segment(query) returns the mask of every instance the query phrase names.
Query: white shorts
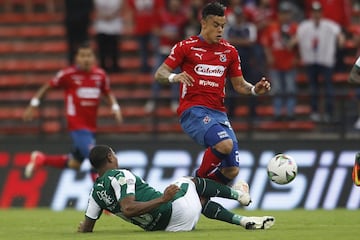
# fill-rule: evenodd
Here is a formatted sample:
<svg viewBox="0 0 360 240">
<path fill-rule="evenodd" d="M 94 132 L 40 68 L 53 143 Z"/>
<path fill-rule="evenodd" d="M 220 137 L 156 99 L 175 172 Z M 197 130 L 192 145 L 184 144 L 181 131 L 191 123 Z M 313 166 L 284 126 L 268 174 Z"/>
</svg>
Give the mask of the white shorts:
<svg viewBox="0 0 360 240">
<path fill-rule="evenodd" d="M 185 195 L 175 200 L 172 204 L 172 213 L 171 218 L 167 227 L 164 231 L 169 231 L 173 232 L 180 231 L 190 231 L 194 229 L 200 217 L 202 208 L 199 197 L 197 193 L 195 185 L 193 181 L 189 178 L 184 177 L 177 180 L 174 184 L 179 185 L 183 183 L 188 183 L 189 185 L 188 189 Z"/>
</svg>

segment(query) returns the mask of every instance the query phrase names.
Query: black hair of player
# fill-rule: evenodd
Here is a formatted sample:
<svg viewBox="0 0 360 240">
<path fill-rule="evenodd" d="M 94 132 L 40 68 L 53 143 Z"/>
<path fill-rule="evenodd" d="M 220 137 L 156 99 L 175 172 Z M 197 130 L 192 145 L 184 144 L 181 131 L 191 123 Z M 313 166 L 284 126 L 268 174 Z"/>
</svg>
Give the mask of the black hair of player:
<svg viewBox="0 0 360 240">
<path fill-rule="evenodd" d="M 85 41 L 85 42 L 80 43 L 77 49 L 79 51 L 81 49 L 92 49 L 91 45 L 89 41 Z"/>
<path fill-rule="evenodd" d="M 225 16 L 225 6 L 218 2 L 212 2 L 210 3 L 209 3 L 203 8 L 202 13 L 202 19 L 206 19 L 207 17 L 211 15 L 218 16 L 222 17 Z"/>
<path fill-rule="evenodd" d="M 92 166 L 96 169 L 98 169 L 105 165 L 108 158 L 112 151 L 110 147 L 105 145 L 98 145 L 94 147 L 93 147 L 90 152 L 89 157 L 90 162 Z"/>
</svg>

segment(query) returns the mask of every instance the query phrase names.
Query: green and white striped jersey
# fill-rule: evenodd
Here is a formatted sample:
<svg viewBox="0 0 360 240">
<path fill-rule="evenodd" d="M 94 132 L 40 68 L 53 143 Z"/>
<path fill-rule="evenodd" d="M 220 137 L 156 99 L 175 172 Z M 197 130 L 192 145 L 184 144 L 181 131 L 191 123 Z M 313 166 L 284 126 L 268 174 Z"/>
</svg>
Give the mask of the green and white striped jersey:
<svg viewBox="0 0 360 240">
<path fill-rule="evenodd" d="M 148 213 L 135 217 L 127 218 L 122 214 L 119 202 L 123 199 L 131 195 L 135 195 L 135 200 L 141 202 L 145 202 L 162 196 L 162 193 L 149 186 L 144 180 L 125 169 L 116 169 L 108 171 L 102 176 L 97 179 L 94 185 L 90 195 L 86 216 L 92 219 L 98 219 L 101 215 L 103 208 L 118 216 L 148 231 L 163 230 L 167 227 L 171 216 L 172 208 L 172 203 L 170 202 L 164 204 Z"/>
</svg>

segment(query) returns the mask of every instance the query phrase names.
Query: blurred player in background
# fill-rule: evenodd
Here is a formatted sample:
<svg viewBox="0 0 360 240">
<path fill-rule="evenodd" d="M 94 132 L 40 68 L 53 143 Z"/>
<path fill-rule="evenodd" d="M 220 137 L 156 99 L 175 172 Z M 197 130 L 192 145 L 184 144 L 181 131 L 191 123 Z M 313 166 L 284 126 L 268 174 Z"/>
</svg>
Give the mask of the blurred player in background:
<svg viewBox="0 0 360 240">
<path fill-rule="evenodd" d="M 171 53 L 155 73 L 155 79 L 163 83 L 175 83 L 180 82 L 180 98 L 179 107 L 177 111 L 183 130 L 198 143 L 207 147 L 200 168 L 196 171 L 196 176 L 209 178 L 228 185 L 238 174 L 239 170 L 238 141 L 227 116 L 224 104 L 224 89 L 226 77 L 229 77 L 235 91 L 242 94 L 264 94 L 270 91 L 270 82 L 263 78 L 253 86 L 243 78 L 240 63 L 240 59 L 236 49 L 222 38 L 226 21 L 224 13 L 224 6 L 217 2 L 208 3 L 203 9 L 200 34 L 178 43 L 173 47 Z M 172 72 L 179 66 L 182 72 L 178 74 Z"/>
<path fill-rule="evenodd" d="M 134 25 L 134 29 L 133 30 L 138 42 L 139 51 L 141 64 L 140 71 L 144 73 L 148 73 L 152 71 L 152 67 L 149 61 L 152 57 L 152 53 L 151 49 L 156 49 L 158 46 L 157 40 L 154 36 L 153 31 L 158 17 L 161 10 L 165 5 L 164 0 L 128 0 L 128 5 L 130 8 Z"/>
<path fill-rule="evenodd" d="M 68 52 L 68 61 L 70 65 L 74 64 L 75 56 L 77 49 L 80 44 L 89 40 L 89 29 L 92 21 L 91 16 L 94 7 L 93 5 L 93 1 L 89 0 L 65 0 L 64 3 L 65 10 L 64 21 L 64 25 L 66 32 L 66 37 Z"/>
<path fill-rule="evenodd" d="M 278 8 L 278 20 L 270 24 L 264 32 L 263 39 L 264 48 L 272 86 L 271 94 L 273 95 L 274 120 L 278 121 L 281 120 L 286 120 L 291 121 L 295 119 L 295 110 L 297 99 L 296 100 L 297 92 L 296 78 L 297 58 L 297 50 L 295 47 L 295 39 L 297 28 L 297 24 L 292 20 L 293 6 L 287 2 L 282 2 Z M 284 113 L 283 110 L 287 110 Z"/>
<path fill-rule="evenodd" d="M 360 57 L 358 57 L 350 72 L 349 79 L 347 80 L 351 83 L 360 84 Z M 352 175 L 353 182 L 356 186 L 360 186 L 360 153 L 357 153 L 355 159 L 355 163 L 353 168 Z"/>
<path fill-rule="evenodd" d="M 105 71 L 110 72 L 120 72 L 120 67 L 118 62 L 119 60 L 119 43 L 121 39 L 123 32 L 124 26 L 122 14 L 125 10 L 125 5 L 123 0 L 94 0 L 94 7 L 95 13 L 94 24 L 94 28 L 96 35 L 96 39 L 98 52 L 99 64 Z"/>
<path fill-rule="evenodd" d="M 232 9 L 231 15 L 227 15 L 227 23 L 224 35 L 226 40 L 236 48 L 238 52 L 241 57 L 241 64 L 243 76 L 247 79 L 252 83 L 251 80 L 255 81 L 254 84 L 257 81 L 255 76 L 259 74 L 254 71 L 256 69 L 255 65 L 259 63 L 255 59 L 257 35 L 257 30 L 256 25 L 248 21 L 244 11 L 240 6 L 237 6 Z M 230 80 L 227 84 L 225 104 L 228 112 L 228 116 L 230 120 L 235 117 L 236 103 L 236 98 L 238 95 L 234 90 L 232 86 Z M 249 116 L 252 121 L 256 121 L 256 105 L 257 103 L 255 95 L 248 98 Z M 231 17 L 234 20 L 230 21 Z"/>
<path fill-rule="evenodd" d="M 184 32 L 185 26 L 188 20 L 184 10 L 181 7 L 183 3 L 179 0 L 170 0 L 166 2 L 166 7 L 160 11 L 154 29 L 154 34 L 158 37 L 159 41 L 159 47 L 155 51 L 156 60 L 155 63 L 155 70 L 159 67 L 169 54 L 173 45 L 179 41 L 184 38 Z M 152 85 L 152 96 L 147 102 L 145 106 L 145 112 L 153 112 L 156 106 L 159 105 L 160 94 L 161 88 L 165 86 L 161 84 L 157 81 L 154 81 Z M 179 88 L 178 84 L 170 84 L 171 96 L 171 111 L 176 112 L 178 105 L 178 96 Z"/>
<path fill-rule="evenodd" d="M 91 149 L 95 144 L 95 135 L 96 128 L 97 112 L 100 102 L 101 94 L 105 95 L 111 107 L 117 121 L 122 123 L 122 116 L 120 108 L 115 97 L 110 90 L 110 81 L 104 70 L 95 66 L 95 57 L 93 49 L 86 43 L 79 47 L 75 56 L 75 65 L 60 70 L 52 80 L 44 84 L 37 92 L 31 100 L 29 106 L 25 111 L 23 117 L 24 121 L 32 121 L 35 111 L 38 107 L 41 99 L 50 88 L 62 88 L 65 92 L 65 108 L 68 127 L 73 143 L 73 150 L 71 154 L 57 155 L 48 155 L 38 151 L 32 151 L 30 160 L 25 169 L 25 176 L 28 178 L 32 176 L 35 170 L 43 166 L 49 166 L 59 168 L 70 168 L 79 170 L 81 164 L 88 156 Z"/>
<path fill-rule="evenodd" d="M 216 182 L 209 179 L 199 178 L 182 177 L 165 189 L 164 194 L 158 191 L 128 170 L 122 169 L 118 169 L 118 160 L 113 150 L 107 146 L 100 145 L 94 147 L 91 151 L 89 157 L 91 164 L 95 167 L 98 172 L 100 177 L 95 182 L 89 199 L 84 221 L 79 224 L 78 232 L 92 232 L 95 224 L 104 209 L 148 231 L 153 231 L 160 230 L 173 232 L 180 231 L 190 231 L 194 229 L 202 212 L 206 217 L 242 226 L 246 229 L 268 229 L 273 225 L 275 220 L 273 216 L 253 217 L 242 216 L 232 213 L 214 201 L 201 202 L 199 196 L 203 196 L 207 198 L 215 196 L 229 199 L 238 200 L 241 204 L 245 201 L 247 203 L 248 194 L 240 189 L 234 189 Z"/>
<path fill-rule="evenodd" d="M 336 65 L 336 48 L 344 46 L 345 38 L 341 31 L 340 25 L 323 17 L 323 7 L 321 3 L 316 1 L 311 4 L 311 18 L 305 20 L 300 23 L 298 27 L 296 36 L 301 62 L 303 63 L 309 83 L 310 91 L 310 100 L 311 110 L 310 119 L 315 122 L 320 122 L 331 123 L 337 120 L 334 115 L 335 102 L 333 78 L 335 63 Z M 320 101 L 322 87 L 322 83 L 324 87 L 324 111 L 322 111 Z M 320 77 L 324 78 L 321 85 L 320 81 Z"/>
</svg>

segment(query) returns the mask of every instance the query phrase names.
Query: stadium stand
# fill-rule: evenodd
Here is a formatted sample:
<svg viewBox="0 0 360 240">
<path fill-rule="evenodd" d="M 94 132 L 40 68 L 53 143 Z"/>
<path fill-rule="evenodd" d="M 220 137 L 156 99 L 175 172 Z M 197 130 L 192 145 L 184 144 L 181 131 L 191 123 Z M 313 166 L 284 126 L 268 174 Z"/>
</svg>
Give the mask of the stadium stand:
<svg viewBox="0 0 360 240">
<path fill-rule="evenodd" d="M 30 134 L 47 133 L 51 134 L 63 132 L 66 128 L 63 113 L 62 101 L 63 97 L 61 91 L 53 90 L 46 95 L 46 100 L 39 109 L 36 121 L 29 123 L 22 122 L 22 114 L 32 96 L 39 86 L 50 79 L 58 70 L 66 65 L 66 46 L 65 42 L 61 1 L 38 0 L 24 1 L 0 0 L 0 12 L 2 20 L 0 24 L 0 70 L 2 74 L 0 81 L 0 134 Z M 140 62 L 137 52 L 137 43 L 129 31 L 124 36 L 119 46 L 121 53 L 120 66 L 124 70 L 120 73 L 110 74 L 113 89 L 123 110 L 125 121 L 122 125 L 118 126 L 112 118 L 108 107 L 104 104 L 99 110 L 99 133 L 143 133 L 147 134 L 172 133 L 178 133 L 182 131 L 175 113 L 172 112 L 167 100 L 170 96 L 170 92 L 166 91 L 159 97 L 157 110 L 152 113 L 146 113 L 143 107 L 151 95 L 152 75 L 138 72 Z M 233 122 L 233 126 L 236 131 L 254 130 L 259 131 L 294 131 L 310 132 L 316 130 L 317 125 L 309 120 L 310 109 L 308 105 L 306 76 L 301 71 L 297 78 L 300 87 L 299 104 L 296 109 L 296 119 L 292 121 L 286 121 L 278 122 L 273 119 L 273 111 L 270 96 L 260 97 L 256 111 L 261 120 L 255 124 L 249 122 L 249 114 L 246 97 L 236 99 L 237 105 Z M 355 60 L 353 42 L 349 39 L 346 45 L 349 53 L 344 60 L 350 67 Z M 335 74 L 334 80 L 338 86 L 345 85 L 347 78 L 347 72 Z M 353 24 L 348 31 L 358 29 L 360 25 Z M 359 12 L 354 12 L 354 16 L 359 16 Z"/>
</svg>

